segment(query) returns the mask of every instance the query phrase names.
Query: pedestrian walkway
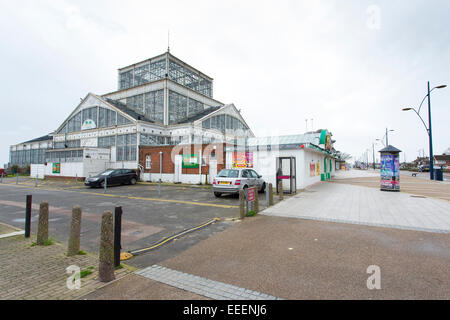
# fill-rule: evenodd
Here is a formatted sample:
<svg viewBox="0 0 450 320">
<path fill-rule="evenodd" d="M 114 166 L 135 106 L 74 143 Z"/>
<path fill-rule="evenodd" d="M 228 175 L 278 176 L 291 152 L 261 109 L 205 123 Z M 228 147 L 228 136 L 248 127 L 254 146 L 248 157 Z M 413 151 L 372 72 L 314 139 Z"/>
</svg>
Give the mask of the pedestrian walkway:
<svg viewBox="0 0 450 320">
<path fill-rule="evenodd" d="M 0 250 L 1 254 L 0 265 L 0 299 L 12 300 L 25 299 L 53 300 L 58 299 L 76 299 L 106 285 L 98 280 L 98 260 L 96 256 L 88 254 L 67 257 L 65 245 L 58 243 L 46 246 L 36 246 L 30 238 L 26 239 L 23 235 L 4 238 L 0 238 Z M 68 289 L 67 280 L 72 274 L 65 269 L 70 266 L 76 266 L 80 268 L 80 272 L 89 274 L 81 279 L 81 288 Z M 120 278 L 131 272 L 126 268 L 116 270 L 116 279 Z"/>
<path fill-rule="evenodd" d="M 263 211 L 262 214 L 283 217 L 288 217 L 357 224 L 433 232 L 450 233 L 450 203 L 445 201 L 430 198 L 420 197 L 404 193 L 392 192 L 384 192 L 374 188 L 344 184 L 330 183 L 323 183 L 314 186 L 302 192 Z"/>
<path fill-rule="evenodd" d="M 209 298 L 219 300 L 280 300 L 280 299 L 270 295 L 251 290 L 217 281 L 212 280 L 178 271 L 158 265 L 154 265 L 137 272 L 135 273 L 150 279 L 164 283 L 168 285 L 194 293 Z"/>
</svg>

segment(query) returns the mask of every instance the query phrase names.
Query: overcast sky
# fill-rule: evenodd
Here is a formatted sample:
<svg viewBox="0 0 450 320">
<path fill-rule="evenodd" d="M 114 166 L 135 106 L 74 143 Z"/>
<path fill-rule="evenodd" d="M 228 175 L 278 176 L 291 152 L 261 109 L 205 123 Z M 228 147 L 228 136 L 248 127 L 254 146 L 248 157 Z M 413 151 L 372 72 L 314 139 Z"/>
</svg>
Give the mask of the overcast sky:
<svg viewBox="0 0 450 320">
<path fill-rule="evenodd" d="M 170 52 L 214 79 L 214 98 L 224 103 L 235 103 L 256 135 L 304 133 L 306 119 L 313 119 L 314 129 L 327 128 L 333 133 L 336 148 L 357 158 L 372 145 L 373 140 L 382 138 L 386 127 L 396 130 L 389 135 L 389 143 L 404 151 L 400 158 L 414 160 L 422 148 L 428 154 L 428 138 L 420 119 L 412 112 L 402 112 L 400 108 L 408 106 L 417 107 L 427 92 L 427 80 L 434 86 L 450 83 L 450 1 L 356 1 L 222 1 L 62 1 L 0 1 L 0 53 L 1 69 L 0 86 L 1 114 L 0 166 L 8 162 L 9 146 L 46 134 L 55 130 L 89 92 L 103 94 L 117 90 L 117 69 L 165 52 L 167 48 L 167 31 L 170 30 Z M 450 146 L 450 87 L 432 92 L 434 152 L 438 155 Z M 427 118 L 425 103 L 420 115 Z"/>
</svg>

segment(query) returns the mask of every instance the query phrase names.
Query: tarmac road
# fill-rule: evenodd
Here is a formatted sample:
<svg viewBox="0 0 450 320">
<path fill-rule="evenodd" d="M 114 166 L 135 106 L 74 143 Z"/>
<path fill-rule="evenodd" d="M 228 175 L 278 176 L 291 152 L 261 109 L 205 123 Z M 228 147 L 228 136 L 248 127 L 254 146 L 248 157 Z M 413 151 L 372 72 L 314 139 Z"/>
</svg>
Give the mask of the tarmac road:
<svg viewBox="0 0 450 320">
<path fill-rule="evenodd" d="M 32 194 L 33 198 L 32 225 L 32 234 L 37 231 L 38 210 L 40 201 L 48 201 L 50 205 L 50 235 L 62 242 L 67 241 L 70 228 L 71 212 L 73 206 L 79 205 L 83 208 L 81 245 L 82 249 L 89 252 L 98 252 L 100 231 L 101 214 L 106 210 L 114 211 L 114 206 L 122 206 L 123 211 L 122 222 L 122 251 L 147 247 L 161 239 L 179 232 L 185 229 L 199 225 L 218 216 L 222 220 L 192 233 L 188 234 L 153 251 L 149 254 L 140 255 L 126 262 L 137 267 L 144 267 L 168 258 L 181 252 L 196 243 L 208 237 L 229 227 L 233 222 L 223 220 L 238 216 L 238 198 L 230 196 L 216 199 L 209 188 L 197 188 L 178 186 L 163 186 L 161 199 L 158 197 L 157 186 L 149 185 L 122 186 L 108 188 L 106 195 L 103 189 L 92 189 L 85 187 L 81 184 L 75 185 L 59 181 L 55 183 L 45 183 L 39 180 L 40 186 L 35 188 L 33 179 L 22 179 L 19 184 L 15 185 L 15 179 L 4 179 L 0 186 L 0 221 L 24 229 L 25 199 L 27 194 Z"/>
</svg>

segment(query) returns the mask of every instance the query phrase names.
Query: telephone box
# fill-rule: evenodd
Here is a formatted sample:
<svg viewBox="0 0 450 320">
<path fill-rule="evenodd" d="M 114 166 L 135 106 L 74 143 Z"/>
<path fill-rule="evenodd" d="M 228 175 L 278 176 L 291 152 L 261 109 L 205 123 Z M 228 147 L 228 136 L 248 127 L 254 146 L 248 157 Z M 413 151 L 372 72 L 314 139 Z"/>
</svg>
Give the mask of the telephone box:
<svg viewBox="0 0 450 320">
<path fill-rule="evenodd" d="M 276 182 L 277 194 L 279 193 L 278 186 L 280 181 L 282 181 L 283 193 L 290 193 L 288 194 L 296 193 L 296 157 L 277 157 L 276 166 Z"/>
<path fill-rule="evenodd" d="M 399 158 L 399 153 L 402 151 L 390 145 L 380 150 L 380 174 L 381 178 L 380 185 L 380 190 L 385 191 L 400 191 L 400 181 Z"/>
</svg>

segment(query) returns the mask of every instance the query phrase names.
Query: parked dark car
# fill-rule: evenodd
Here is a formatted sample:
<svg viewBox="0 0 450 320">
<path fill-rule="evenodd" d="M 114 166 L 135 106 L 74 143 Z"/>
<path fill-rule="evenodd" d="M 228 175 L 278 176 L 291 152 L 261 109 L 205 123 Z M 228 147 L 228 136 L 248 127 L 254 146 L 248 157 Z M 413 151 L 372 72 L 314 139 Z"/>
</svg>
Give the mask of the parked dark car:
<svg viewBox="0 0 450 320">
<path fill-rule="evenodd" d="M 420 172 L 429 172 L 430 170 L 430 166 L 428 165 L 420 165 L 418 168 Z"/>
<path fill-rule="evenodd" d="M 138 177 L 135 171 L 130 169 L 109 169 L 95 176 L 86 178 L 85 183 L 86 186 L 95 187 L 105 187 L 105 177 L 107 186 L 114 185 L 129 184 L 134 185 L 138 181 Z"/>
</svg>

